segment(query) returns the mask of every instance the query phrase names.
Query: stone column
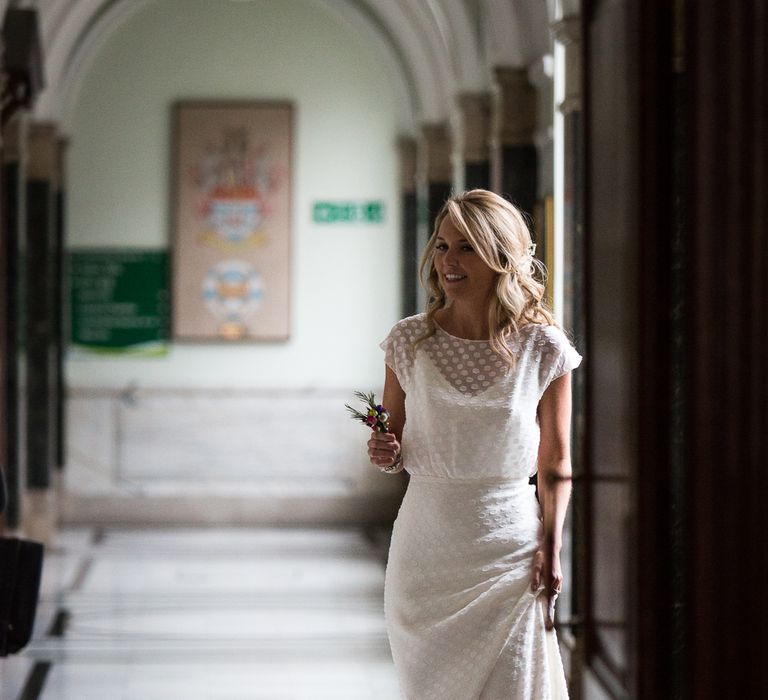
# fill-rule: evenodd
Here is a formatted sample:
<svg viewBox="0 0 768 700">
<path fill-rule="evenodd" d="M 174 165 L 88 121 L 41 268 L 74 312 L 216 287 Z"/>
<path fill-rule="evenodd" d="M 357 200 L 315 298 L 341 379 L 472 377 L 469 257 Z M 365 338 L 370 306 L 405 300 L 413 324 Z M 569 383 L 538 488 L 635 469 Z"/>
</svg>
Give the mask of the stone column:
<svg viewBox="0 0 768 700">
<path fill-rule="evenodd" d="M 564 245 L 563 256 L 564 260 L 563 319 L 565 326 L 573 330 L 577 338 L 584 338 L 585 297 L 583 284 L 584 270 L 583 252 L 584 248 L 584 163 L 582 105 L 581 19 L 577 17 L 566 17 L 552 25 L 555 39 L 563 45 L 565 53 L 564 100 L 555 107 L 561 113 L 563 120 L 564 199 L 563 203 L 564 227 L 563 233 Z"/>
<path fill-rule="evenodd" d="M 452 142 L 449 125 L 445 123 L 423 124 L 421 146 L 419 155 L 418 176 L 421 191 L 419 199 L 424 203 L 419 207 L 423 212 L 423 219 L 427 226 L 420 226 L 419 249 L 422 250 L 433 230 L 436 215 L 452 191 L 453 172 L 452 157 Z M 425 291 L 419 286 L 418 306 L 424 309 L 426 302 Z"/>
<path fill-rule="evenodd" d="M 21 524 L 22 495 L 26 471 L 26 413 L 26 388 L 22 381 L 25 376 L 25 315 L 21 304 L 25 297 L 24 256 L 25 241 L 24 212 L 24 149 L 26 134 L 26 120 L 20 112 L 3 128 L 2 169 L 2 200 L 0 204 L 4 269 L 0 274 L 4 312 L 6 320 L 3 330 L 4 337 L 3 358 L 4 386 L 2 412 L 5 435 L 2 466 L 5 470 L 8 500 L 4 521 L 10 530 L 17 530 Z"/>
<path fill-rule="evenodd" d="M 461 115 L 462 143 L 462 150 L 464 174 L 464 189 L 468 190 L 476 188 L 491 189 L 490 164 L 491 116 L 491 99 L 489 94 L 483 93 L 465 93 L 458 96 L 458 102 Z"/>
<path fill-rule="evenodd" d="M 66 184 L 66 156 L 69 144 L 68 139 L 58 138 L 57 143 L 56 187 L 54 194 L 55 211 L 54 262 L 56 281 L 54 292 L 54 311 L 53 315 L 54 327 L 56 395 L 56 417 L 55 464 L 59 477 L 65 465 L 66 441 L 64 367 L 64 358 L 69 325 L 63 311 L 68 307 L 65 297 L 65 214 L 67 189 Z"/>
<path fill-rule="evenodd" d="M 553 196 L 555 176 L 554 169 L 554 82 L 553 78 L 554 66 L 554 58 L 550 55 L 546 55 L 532 63 L 528 68 L 529 81 L 535 88 L 537 97 L 536 118 L 536 127 L 533 138 L 537 153 L 537 204 L 542 203 L 546 197 Z"/>
<path fill-rule="evenodd" d="M 557 204 L 563 207 L 563 265 L 562 316 L 565 327 L 572 331 L 577 347 L 586 347 L 587 319 L 585 272 L 584 211 L 585 162 L 582 115 L 581 17 L 567 17 L 551 25 L 557 42 L 563 45 L 565 53 L 563 62 L 564 100 L 553 107 L 562 115 L 562 132 L 556 137 L 563 141 L 557 144 L 563 163 L 563 201 Z M 569 613 L 578 618 L 586 618 L 594 605 L 590 588 L 593 574 L 590 570 L 591 535 L 591 505 L 597 476 L 589 473 L 590 466 L 585 456 L 587 447 L 587 372 L 574 372 L 572 380 L 572 416 L 571 449 L 574 474 L 581 477 L 574 482 L 570 520 L 572 531 L 573 553 L 569 576 L 572 581 L 586 583 L 573 586 L 573 592 L 568 601 Z M 588 639 L 582 634 L 576 634 L 570 665 L 571 675 L 578 684 L 586 666 Z"/>
<path fill-rule="evenodd" d="M 554 208 L 556 175 L 554 165 L 554 99 L 553 60 L 552 56 L 543 56 L 530 64 L 527 71 L 530 84 L 534 87 L 536 95 L 536 127 L 532 137 L 536 152 L 537 177 L 536 204 L 530 224 L 532 236 L 537 246 L 537 257 L 546 265 L 548 270 L 555 271 L 554 223 Z M 546 298 L 549 304 L 556 303 L 557 277 L 549 275 L 546 284 Z"/>
<path fill-rule="evenodd" d="M 535 88 L 529 83 L 527 68 L 498 67 L 494 70 L 495 84 L 492 103 L 491 180 L 494 191 L 506 196 L 528 215 L 532 216 L 536 202 L 538 171 L 537 155 L 535 143 L 537 94 Z"/>
<path fill-rule="evenodd" d="M 400 137 L 397 142 L 400 168 L 401 226 L 401 239 L 402 243 L 401 254 L 401 288 L 402 302 L 401 313 L 403 317 L 415 314 L 418 310 L 418 269 L 420 254 L 418 231 L 417 169 L 418 143 L 416 139 L 411 137 Z"/>
<path fill-rule="evenodd" d="M 27 420 L 29 426 L 27 444 L 28 471 L 27 476 L 27 501 L 24 508 L 25 529 L 29 536 L 48 545 L 53 541 L 56 518 L 56 504 L 52 473 L 56 455 L 56 396 L 57 392 L 55 329 L 55 289 L 58 283 L 55 260 L 56 211 L 54 194 L 58 185 L 58 136 L 54 125 L 38 123 L 30 126 L 28 142 L 27 201 L 27 319 L 28 391 Z"/>
<path fill-rule="evenodd" d="M 451 159 L 452 143 L 448 124 L 425 124 L 422 128 L 423 137 L 422 141 L 420 170 L 426 183 L 428 232 L 431 235 L 436 215 L 446 199 L 450 196 L 452 189 L 453 172 Z"/>
</svg>

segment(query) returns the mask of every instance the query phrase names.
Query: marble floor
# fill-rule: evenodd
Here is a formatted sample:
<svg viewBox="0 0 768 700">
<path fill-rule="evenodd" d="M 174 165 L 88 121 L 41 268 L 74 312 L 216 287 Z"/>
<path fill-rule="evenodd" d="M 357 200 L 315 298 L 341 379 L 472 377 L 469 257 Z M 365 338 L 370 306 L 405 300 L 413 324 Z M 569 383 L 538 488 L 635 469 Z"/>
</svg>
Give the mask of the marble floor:
<svg viewBox="0 0 768 700">
<path fill-rule="evenodd" d="M 17 677 L 25 669 L 26 690 L 17 692 L 10 668 L 5 668 L 3 700 L 205 700 L 396 700 L 399 696 L 383 620 L 383 542 L 354 529 L 227 529 L 104 530 L 74 529 L 61 531 L 56 548 L 46 553 L 43 587 L 34 641 L 12 662 Z"/>
</svg>

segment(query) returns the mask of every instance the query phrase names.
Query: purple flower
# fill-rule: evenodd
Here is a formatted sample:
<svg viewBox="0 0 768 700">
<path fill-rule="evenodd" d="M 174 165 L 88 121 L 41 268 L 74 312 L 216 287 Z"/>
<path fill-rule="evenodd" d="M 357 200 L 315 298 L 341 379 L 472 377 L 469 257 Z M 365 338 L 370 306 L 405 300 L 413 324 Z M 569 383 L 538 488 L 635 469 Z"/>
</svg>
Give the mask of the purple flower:
<svg viewBox="0 0 768 700">
<path fill-rule="evenodd" d="M 388 412 L 384 406 L 376 403 L 373 392 L 365 393 L 356 391 L 355 396 L 363 402 L 365 407 L 364 413 L 346 403 L 345 406 L 355 420 L 358 420 L 377 432 L 389 432 L 388 422 L 390 417 Z"/>
</svg>

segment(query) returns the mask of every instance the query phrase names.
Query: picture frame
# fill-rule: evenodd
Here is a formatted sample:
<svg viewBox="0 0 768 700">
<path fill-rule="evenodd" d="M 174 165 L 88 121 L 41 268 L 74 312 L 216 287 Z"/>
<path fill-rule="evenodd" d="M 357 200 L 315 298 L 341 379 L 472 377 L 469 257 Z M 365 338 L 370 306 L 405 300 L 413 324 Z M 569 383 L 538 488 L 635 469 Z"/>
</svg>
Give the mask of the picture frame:
<svg viewBox="0 0 768 700">
<path fill-rule="evenodd" d="M 284 341 L 290 338 L 291 169 L 294 107 L 290 102 L 187 100 L 174 103 L 172 117 L 172 176 L 171 324 L 173 340 L 203 342 Z"/>
<path fill-rule="evenodd" d="M 533 232 L 536 245 L 536 257 L 546 266 L 547 276 L 545 284 L 545 299 L 552 307 L 554 296 L 555 264 L 554 249 L 554 199 L 550 194 L 535 202 L 533 215 Z"/>
<path fill-rule="evenodd" d="M 555 256 L 555 226 L 554 197 L 548 194 L 544 199 L 544 260 L 548 273 L 546 285 L 546 296 L 550 304 L 554 307 L 554 281 L 558 272 L 556 269 Z"/>
</svg>

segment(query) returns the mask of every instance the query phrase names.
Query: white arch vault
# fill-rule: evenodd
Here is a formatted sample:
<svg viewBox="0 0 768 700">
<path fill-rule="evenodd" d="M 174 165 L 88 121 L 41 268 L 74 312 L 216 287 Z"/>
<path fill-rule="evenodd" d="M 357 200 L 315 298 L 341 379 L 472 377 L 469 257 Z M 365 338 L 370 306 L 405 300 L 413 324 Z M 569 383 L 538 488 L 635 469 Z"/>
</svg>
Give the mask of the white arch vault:
<svg viewBox="0 0 768 700">
<path fill-rule="evenodd" d="M 456 95 L 466 92 L 483 92 L 489 90 L 492 67 L 499 65 L 523 67 L 540 54 L 548 33 L 547 5 L 537 0 L 422 0 L 310 0 L 369 43 L 383 58 L 404 101 L 410 108 L 409 120 L 414 131 L 419 123 L 447 122 L 451 120 Z M 39 12 L 45 60 L 46 87 L 35 104 L 34 117 L 43 120 L 60 121 L 76 98 L 80 80 L 101 45 L 129 17 L 155 0 L 0 0 L 0 9 L 7 5 L 34 8 Z"/>
</svg>

